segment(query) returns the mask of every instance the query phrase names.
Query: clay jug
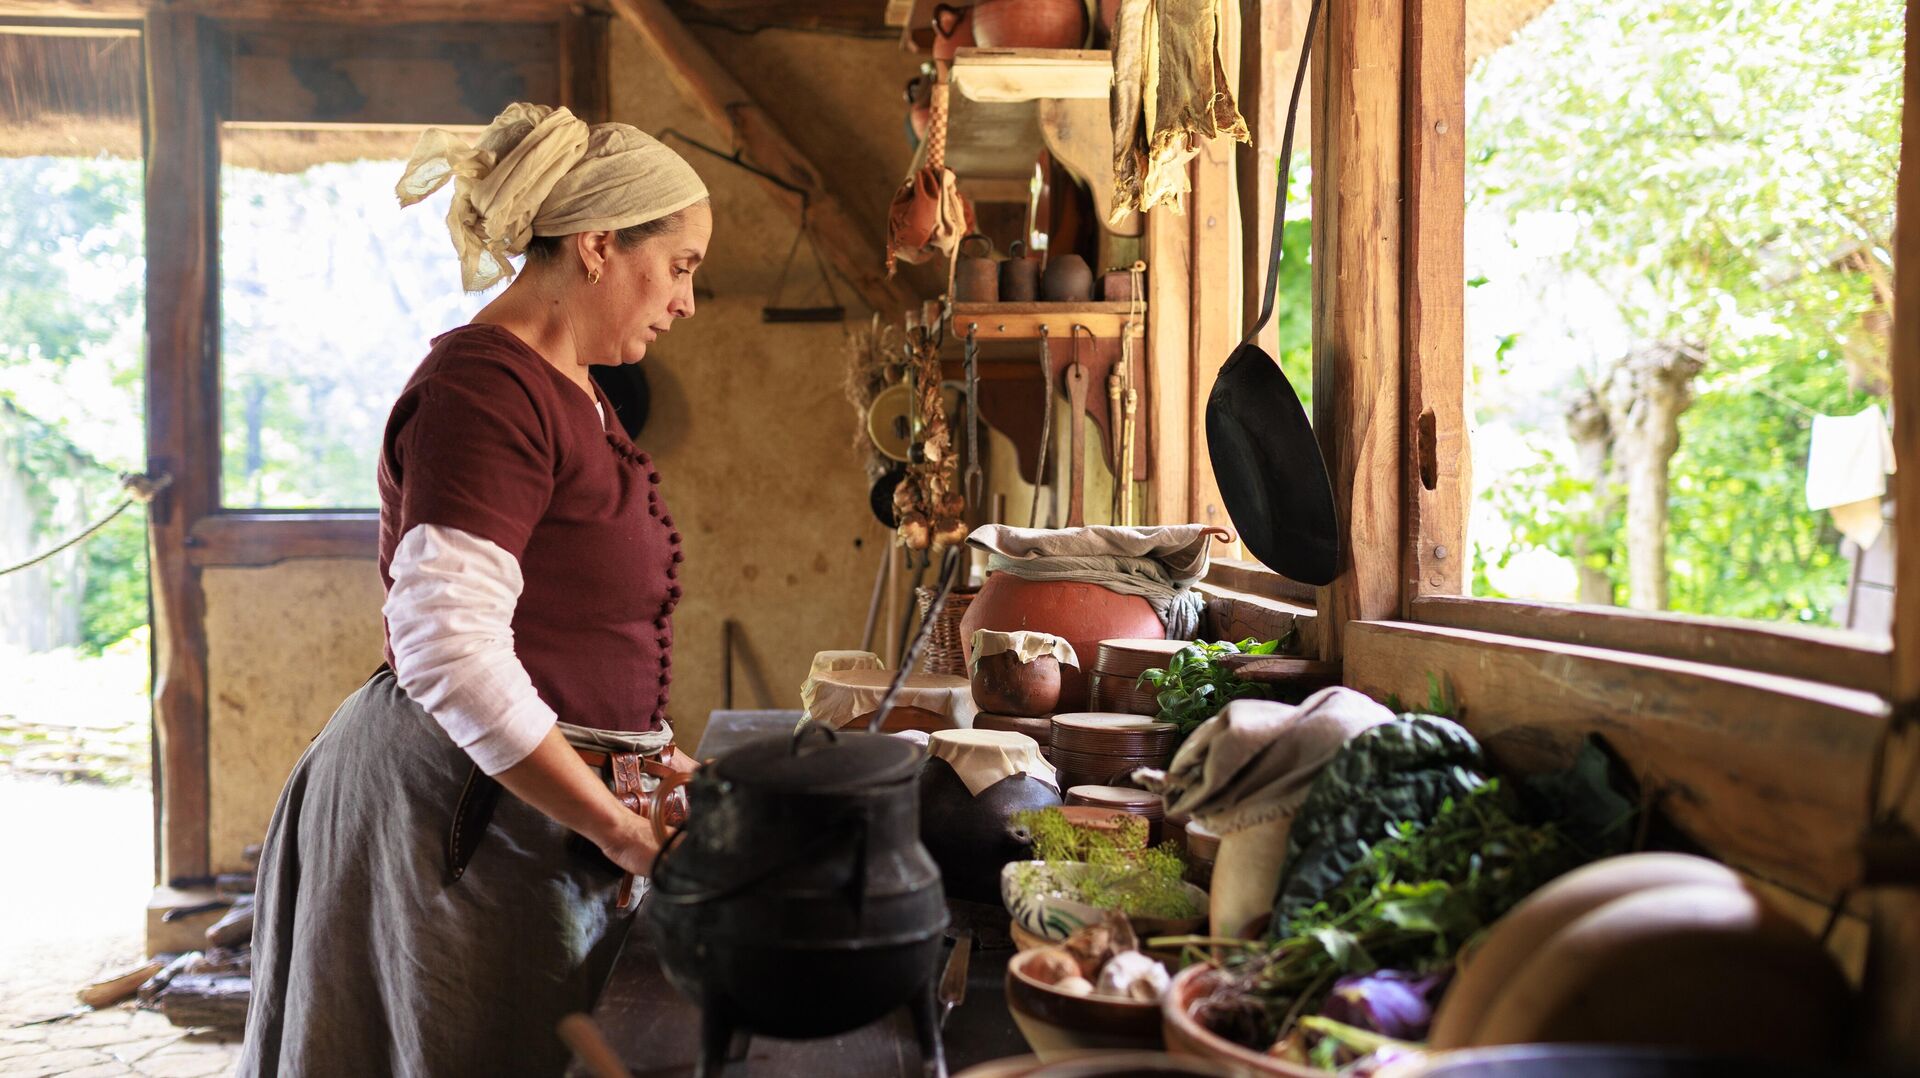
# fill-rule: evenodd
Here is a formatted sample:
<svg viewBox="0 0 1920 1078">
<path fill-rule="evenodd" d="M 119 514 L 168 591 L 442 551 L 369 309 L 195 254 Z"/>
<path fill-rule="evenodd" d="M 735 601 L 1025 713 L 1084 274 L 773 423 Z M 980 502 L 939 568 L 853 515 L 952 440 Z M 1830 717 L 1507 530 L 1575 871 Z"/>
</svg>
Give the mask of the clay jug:
<svg viewBox="0 0 1920 1078">
<path fill-rule="evenodd" d="M 953 300 L 960 303 L 993 303 L 999 300 L 999 263 L 993 256 L 991 240 L 983 234 L 973 233 L 962 239 L 955 269 L 953 288 Z M 975 253 L 967 252 L 971 243 Z"/>
<path fill-rule="evenodd" d="M 942 61 L 951 61 L 957 48 L 975 46 L 976 40 L 972 8 L 954 6 L 942 3 L 934 7 L 932 17 L 934 36 L 932 51 L 934 59 Z"/>
<path fill-rule="evenodd" d="M 1027 254 L 1024 242 L 1016 239 L 1010 246 L 1008 258 L 1000 264 L 999 297 L 1000 302 L 1033 302 L 1038 299 L 1039 264 L 1037 259 Z"/>
<path fill-rule="evenodd" d="M 1075 49 L 1082 47 L 1087 40 L 1088 22 L 1084 0 L 988 0 L 973 7 L 973 34 L 979 46 L 991 48 L 1030 48 Z"/>
<path fill-rule="evenodd" d="M 1056 711 L 1060 694 L 1062 666 L 1053 655 L 1043 655 L 1023 664 L 1015 651 L 1005 651 L 983 658 L 971 666 L 970 680 L 971 694 L 977 707 L 987 713 L 1023 717 L 1036 717 Z"/>
<path fill-rule="evenodd" d="M 940 868 L 948 898 L 1000 905 L 999 880 L 1003 866 L 1008 862 L 1032 857 L 1030 840 L 1014 831 L 1010 818 L 1018 812 L 1060 806 L 1060 794 L 1049 784 L 1023 773 L 1010 775 L 974 796 L 945 759 L 928 758 L 919 781 L 921 839 Z"/>
<path fill-rule="evenodd" d="M 1080 656 L 1096 655 L 1101 640 L 1124 638 L 1164 639 L 1164 625 L 1143 597 L 1119 594 L 1096 584 L 1074 581 L 1031 581 L 1003 572 L 990 573 L 961 621 L 961 637 L 966 658 L 971 664 L 970 641 L 977 629 L 1044 632 L 1066 639 Z M 1082 670 L 1064 666 L 1060 672 L 1059 712 L 1085 711 L 1088 706 L 1088 679 Z"/>
<path fill-rule="evenodd" d="M 905 88 L 905 99 L 909 106 L 910 125 L 915 146 L 927 136 L 931 118 L 931 94 L 933 77 L 924 73 L 907 81 Z"/>
<path fill-rule="evenodd" d="M 1052 302 L 1086 302 L 1092 298 L 1092 272 L 1086 261 L 1078 254 L 1066 253 L 1052 257 L 1047 265 L 1041 285 L 1042 299 Z"/>
</svg>

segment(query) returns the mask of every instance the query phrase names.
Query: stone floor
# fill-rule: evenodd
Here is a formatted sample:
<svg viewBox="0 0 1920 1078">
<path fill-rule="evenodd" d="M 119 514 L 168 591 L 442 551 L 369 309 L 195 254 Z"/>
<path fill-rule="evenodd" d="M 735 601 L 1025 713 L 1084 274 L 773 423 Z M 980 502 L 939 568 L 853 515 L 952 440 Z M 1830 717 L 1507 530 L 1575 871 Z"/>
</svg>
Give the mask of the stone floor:
<svg viewBox="0 0 1920 1078">
<path fill-rule="evenodd" d="M 0 776 L 0 866 L 0 1015 L 0 1075 L 137 1076 L 198 1078 L 232 1072 L 239 1045 L 176 1028 L 159 1015 L 123 1007 L 77 1014 L 76 990 L 143 964 L 144 907 L 153 887 L 151 791 L 143 782 L 116 787 Z"/>
</svg>

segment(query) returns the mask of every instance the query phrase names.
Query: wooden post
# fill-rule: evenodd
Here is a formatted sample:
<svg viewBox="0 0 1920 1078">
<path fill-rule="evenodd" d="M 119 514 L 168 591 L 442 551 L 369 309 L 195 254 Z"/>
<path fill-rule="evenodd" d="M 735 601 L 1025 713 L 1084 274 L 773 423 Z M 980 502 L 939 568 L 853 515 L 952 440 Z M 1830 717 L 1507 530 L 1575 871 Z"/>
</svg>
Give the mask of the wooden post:
<svg viewBox="0 0 1920 1078">
<path fill-rule="evenodd" d="M 1892 482 L 1896 508 L 1893 729 L 1880 765 L 1884 776 L 1920 775 L 1920 641 L 1920 6 L 1909 4 L 1906 9 L 1905 96 L 1894 244 L 1895 291 L 1890 362 L 1893 377 L 1894 437 L 1898 470 Z M 1872 920 L 1866 980 L 1873 1007 L 1873 1045 L 1879 1061 L 1910 1067 L 1920 1062 L 1920 1028 L 1912 1019 L 1920 1010 L 1920 894 L 1909 888 L 1872 891 Z M 1908 781 L 1902 802 L 1900 790 L 1883 788 L 1872 810 L 1912 832 L 1920 831 L 1920 783 Z"/>
<path fill-rule="evenodd" d="M 198 16 L 172 11 L 152 11 L 144 27 L 148 111 L 145 169 L 148 468 L 173 473 L 173 484 L 153 503 L 150 536 L 153 625 L 152 663 L 159 879 L 172 882 L 203 877 L 210 871 L 206 643 L 198 573 L 188 560 L 192 526 L 217 506 L 219 454 L 210 409 L 217 406 L 211 325 L 215 285 L 213 200 L 218 150 L 203 81 L 205 31 Z"/>
<path fill-rule="evenodd" d="M 1405 546 L 1402 557 L 1401 617 L 1410 617 L 1413 600 L 1426 595 L 1464 595 L 1470 558 L 1465 532 L 1471 497 L 1471 466 L 1465 410 L 1464 269 L 1465 0 L 1407 0 L 1405 54 L 1405 174 L 1402 320 L 1404 377 L 1402 441 Z"/>
<path fill-rule="evenodd" d="M 1344 556 L 1341 575 L 1321 593 L 1322 658 L 1339 658 L 1346 629 L 1351 621 L 1394 617 L 1400 609 L 1401 493 L 1400 418 L 1401 105 L 1402 27 L 1399 4 L 1329 3 L 1314 54 L 1314 425 L 1330 471 Z"/>
<path fill-rule="evenodd" d="M 810 205 L 804 223 L 826 258 L 875 311 L 895 315 L 919 302 L 903 284 L 885 276 L 882 241 L 862 227 L 825 183 L 820 172 L 782 129 L 669 9 L 664 0 L 610 0 L 612 8 L 661 56 L 666 74 L 701 115 L 718 130 L 730 133 L 732 144 L 751 163 L 806 191 Z M 799 220 L 801 205 L 790 193 L 768 184 L 776 200 Z"/>
<path fill-rule="evenodd" d="M 1149 311 L 1147 352 L 1138 365 L 1150 387 L 1146 451 L 1151 462 L 1149 475 L 1152 486 L 1148 523 L 1175 524 L 1190 522 L 1190 469 L 1196 440 L 1191 424 L 1192 400 L 1201 390 L 1193 378 L 1189 334 L 1192 297 L 1190 289 L 1192 265 L 1191 235 L 1186 218 L 1163 206 L 1148 211 L 1145 224 Z"/>
<path fill-rule="evenodd" d="M 1233 224 L 1237 216 L 1233 171 L 1234 143 L 1224 137 L 1204 142 L 1192 165 L 1192 190 L 1189 209 L 1192 248 L 1190 309 L 1192 313 L 1187 368 L 1192 387 L 1185 423 L 1190 434 L 1188 521 L 1233 529 L 1213 470 L 1205 433 L 1206 406 L 1219 370 L 1247 327 L 1240 321 L 1239 257 Z"/>
</svg>

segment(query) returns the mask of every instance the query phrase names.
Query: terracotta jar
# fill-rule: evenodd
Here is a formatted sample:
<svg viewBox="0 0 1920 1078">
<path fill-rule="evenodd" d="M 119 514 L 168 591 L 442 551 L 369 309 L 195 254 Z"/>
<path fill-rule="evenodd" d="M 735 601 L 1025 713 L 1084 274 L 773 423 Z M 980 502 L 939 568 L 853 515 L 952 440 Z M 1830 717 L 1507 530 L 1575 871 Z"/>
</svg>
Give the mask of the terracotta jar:
<svg viewBox="0 0 1920 1078">
<path fill-rule="evenodd" d="M 1053 302 L 1086 302 L 1092 297 L 1093 274 L 1084 258 L 1071 252 L 1050 257 L 1041 284 L 1042 299 Z"/>
<path fill-rule="evenodd" d="M 1062 666 L 1053 656 L 1043 655 L 1023 664 L 1016 652 L 1007 651 L 985 657 L 971 666 L 971 693 L 976 704 L 982 711 L 1011 716 L 1039 716 L 1056 710 L 1060 694 Z"/>
<path fill-rule="evenodd" d="M 1030 48 L 1075 49 L 1082 47 L 1087 39 L 1088 28 L 1087 11 L 1083 0 L 988 0 L 973 7 L 973 31 L 976 42 L 984 48 Z"/>
<path fill-rule="evenodd" d="M 1073 581 L 1031 581 L 1003 572 L 990 573 L 962 621 L 962 640 L 971 664 L 971 635 L 978 629 L 1045 632 L 1066 639 L 1080 656 L 1096 655 L 1100 640 L 1118 638 L 1164 638 L 1164 626 L 1150 604 L 1142 597 L 1116 593 L 1096 584 Z M 1088 699 L 1088 681 L 1081 669 L 1063 668 L 1061 673 L 1061 690 L 1057 708 L 1062 711 L 1086 711 Z"/>
</svg>

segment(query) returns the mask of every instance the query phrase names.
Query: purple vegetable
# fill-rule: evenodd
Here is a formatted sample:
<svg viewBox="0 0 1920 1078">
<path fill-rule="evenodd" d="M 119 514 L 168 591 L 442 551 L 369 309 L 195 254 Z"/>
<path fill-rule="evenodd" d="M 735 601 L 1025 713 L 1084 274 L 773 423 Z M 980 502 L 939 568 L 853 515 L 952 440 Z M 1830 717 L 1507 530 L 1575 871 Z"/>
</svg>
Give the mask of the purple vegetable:
<svg viewBox="0 0 1920 1078">
<path fill-rule="evenodd" d="M 1399 1040 L 1419 1041 L 1425 1039 L 1439 989 L 1448 977 L 1448 971 L 1426 974 L 1383 970 L 1370 973 L 1343 977 L 1335 983 L 1320 1012 L 1324 1017 Z"/>
</svg>

